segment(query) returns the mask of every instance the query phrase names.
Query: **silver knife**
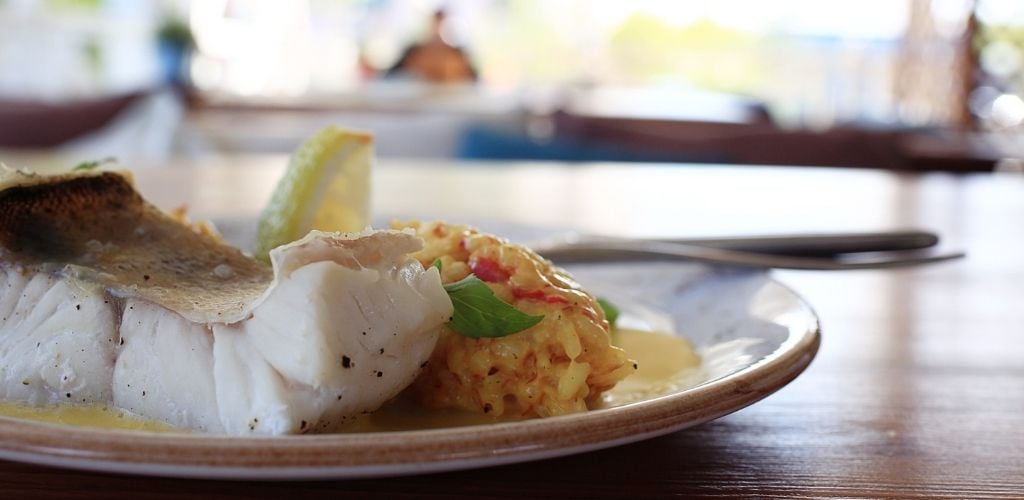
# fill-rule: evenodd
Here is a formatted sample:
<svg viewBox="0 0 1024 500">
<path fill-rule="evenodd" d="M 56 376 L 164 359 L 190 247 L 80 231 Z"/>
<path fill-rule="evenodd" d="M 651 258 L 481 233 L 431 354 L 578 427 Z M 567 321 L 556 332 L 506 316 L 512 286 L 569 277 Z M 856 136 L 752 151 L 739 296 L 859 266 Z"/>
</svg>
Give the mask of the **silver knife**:
<svg viewBox="0 0 1024 500">
<path fill-rule="evenodd" d="M 845 270 L 902 267 L 919 265 L 963 258 L 964 252 L 937 253 L 920 251 L 937 243 L 939 238 L 933 234 L 916 231 L 901 231 L 884 233 L 856 233 L 678 240 L 622 239 L 599 237 L 568 237 L 555 241 L 533 244 L 532 248 L 545 257 L 559 263 L 679 259 L 750 267 L 819 270 Z M 783 254 L 783 250 L 796 252 Z M 701 243 L 711 242 L 707 247 Z"/>
<path fill-rule="evenodd" d="M 659 239 L 657 241 L 738 251 L 779 255 L 806 256 L 833 256 L 852 253 L 915 250 L 930 248 L 939 243 L 939 237 L 935 233 L 919 230 L 901 230 L 897 231 L 842 233 L 815 233 L 714 238 L 693 238 Z"/>
</svg>

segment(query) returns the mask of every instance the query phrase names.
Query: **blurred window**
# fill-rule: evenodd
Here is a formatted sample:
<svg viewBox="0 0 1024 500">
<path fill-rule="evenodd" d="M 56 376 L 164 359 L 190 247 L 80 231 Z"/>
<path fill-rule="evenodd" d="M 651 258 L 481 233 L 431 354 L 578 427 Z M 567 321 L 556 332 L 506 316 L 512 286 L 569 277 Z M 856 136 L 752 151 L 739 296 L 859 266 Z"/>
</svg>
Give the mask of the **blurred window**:
<svg viewBox="0 0 1024 500">
<path fill-rule="evenodd" d="M 1020 129 L 1024 124 L 1024 49 L 1024 2 L 1009 0 L 980 0 L 976 7 L 977 30 L 973 41 L 978 60 L 978 70 L 973 75 L 973 87 L 969 98 L 970 111 L 981 127 L 993 130 L 1007 130 Z"/>
<path fill-rule="evenodd" d="M 198 48 L 188 68 L 193 83 L 202 90 L 256 98 L 307 98 L 363 90 L 399 59 L 404 48 L 428 35 L 432 13 L 442 5 L 450 15 L 443 38 L 470 56 L 483 88 L 521 92 L 592 86 L 696 88 L 743 95 L 764 102 L 780 123 L 792 126 L 827 126 L 842 122 L 927 124 L 954 121 L 959 117 L 936 106 L 937 98 L 965 100 L 962 85 L 952 91 L 934 87 L 935 71 L 945 71 L 946 81 L 959 80 L 956 44 L 971 0 L 719 0 L 708 2 L 657 0 L 248 0 L 7 0 L 0 2 L 0 93 L 56 97 L 144 87 L 161 81 L 155 34 L 169 11 L 187 19 Z M 1022 2 L 1011 0 L 978 0 L 979 17 L 984 18 L 982 62 L 998 80 L 984 83 L 998 94 L 976 96 L 978 101 L 1002 99 L 992 114 L 1024 117 L 1024 105 L 1010 75 L 1020 63 L 1019 46 L 1012 35 Z"/>
</svg>

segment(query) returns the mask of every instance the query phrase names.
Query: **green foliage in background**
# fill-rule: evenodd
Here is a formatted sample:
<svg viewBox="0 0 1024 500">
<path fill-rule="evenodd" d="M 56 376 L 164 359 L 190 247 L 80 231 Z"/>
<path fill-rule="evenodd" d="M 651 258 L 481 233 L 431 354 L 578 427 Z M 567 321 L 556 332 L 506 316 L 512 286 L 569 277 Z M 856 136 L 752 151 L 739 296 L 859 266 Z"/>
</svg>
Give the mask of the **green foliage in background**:
<svg viewBox="0 0 1024 500">
<path fill-rule="evenodd" d="M 772 53 L 778 46 L 766 42 L 764 36 L 732 29 L 703 18 L 687 24 L 677 24 L 649 13 L 635 12 L 617 26 L 609 27 L 594 19 L 588 19 L 585 9 L 579 12 L 578 24 L 583 30 L 568 30 L 536 0 L 511 0 L 496 5 L 491 15 L 500 22 L 486 23 L 495 28 L 473 38 L 472 52 L 482 61 L 486 61 L 485 69 L 494 80 L 523 82 L 529 84 L 554 84 L 595 82 L 631 85 L 658 83 L 684 83 L 703 88 L 748 94 L 764 88 L 773 74 Z"/>
<path fill-rule="evenodd" d="M 94 11 L 98 11 L 102 5 L 102 0 L 46 0 L 46 5 L 53 10 L 71 10 Z"/>
<path fill-rule="evenodd" d="M 762 47 L 764 40 L 750 34 L 721 26 L 708 19 L 700 19 L 685 26 L 673 26 L 661 18 L 649 14 L 637 13 L 629 17 L 610 38 L 609 50 L 621 73 L 632 75 L 641 80 L 662 80 L 683 77 L 689 83 L 702 88 L 746 93 L 757 89 L 764 85 L 770 72 L 767 62 L 768 58 Z"/>
<path fill-rule="evenodd" d="M 194 41 L 193 34 L 188 24 L 180 18 L 175 16 L 166 16 L 159 26 L 157 33 L 157 39 L 162 42 L 170 43 L 180 45 L 186 47 L 194 47 Z"/>
<path fill-rule="evenodd" d="M 985 50 L 992 49 L 996 45 L 1003 45 L 1004 49 L 1011 48 L 1010 53 L 1005 53 L 999 58 L 1004 60 L 1012 55 L 1016 56 L 1017 61 L 1024 60 L 1024 26 L 1004 24 L 991 24 L 980 26 L 972 42 L 974 51 L 981 57 L 981 69 L 985 71 Z M 1004 75 L 996 75 L 986 72 L 987 79 L 984 83 L 998 87 L 1001 91 L 1010 92 L 1020 96 L 1024 96 L 1024 70 L 1018 65 L 1016 70 Z"/>
<path fill-rule="evenodd" d="M 96 37 L 89 37 L 82 46 L 82 50 L 88 69 L 94 75 L 98 76 L 102 71 L 104 62 L 103 59 L 103 52 L 99 42 Z"/>
</svg>

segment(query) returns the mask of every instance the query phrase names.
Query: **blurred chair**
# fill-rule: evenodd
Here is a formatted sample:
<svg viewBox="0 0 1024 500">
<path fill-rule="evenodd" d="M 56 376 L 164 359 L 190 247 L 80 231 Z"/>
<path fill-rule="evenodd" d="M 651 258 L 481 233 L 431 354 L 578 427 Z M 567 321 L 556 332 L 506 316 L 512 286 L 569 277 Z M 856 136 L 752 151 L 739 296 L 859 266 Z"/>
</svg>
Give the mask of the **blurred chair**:
<svg viewBox="0 0 1024 500">
<path fill-rule="evenodd" d="M 999 158 L 1007 155 L 991 144 L 975 139 L 955 130 L 902 128 L 881 129 L 848 125 L 820 131 L 783 129 L 769 122 L 737 123 L 629 119 L 583 116 L 560 112 L 553 117 L 556 140 L 573 142 L 584 148 L 591 146 L 630 150 L 636 153 L 677 162 L 702 162 L 704 158 L 714 162 L 756 165 L 789 165 L 876 168 L 890 170 L 939 170 L 957 172 L 991 171 Z"/>
<path fill-rule="evenodd" d="M 172 154 L 177 129 L 182 117 L 183 107 L 177 95 L 170 91 L 136 92 L 106 98 L 62 103 L 50 103 L 0 99 L 0 147 L 20 149 L 55 148 L 71 153 L 101 157 L 109 156 L 162 158 Z"/>
<path fill-rule="evenodd" d="M 145 94 L 139 93 L 132 93 L 103 99 L 55 104 L 43 102 L 0 99 L 0 147 L 19 148 L 45 148 L 60 145 L 104 126 L 133 103 L 139 100 Z"/>
<path fill-rule="evenodd" d="M 681 121 L 637 120 L 579 116 L 566 113 L 556 113 L 555 120 L 556 137 L 570 138 L 583 143 L 628 146 L 634 149 L 662 156 L 674 156 L 680 161 L 688 161 L 692 158 L 708 158 L 729 163 L 773 165 L 812 165 L 898 169 L 903 166 L 897 135 L 890 133 L 851 129 L 836 129 L 825 131 L 787 130 L 779 128 L 768 121 L 748 124 Z"/>
<path fill-rule="evenodd" d="M 773 165 L 872 168 L 889 170 L 971 172 L 992 171 L 999 159 L 1024 157 L 1024 147 L 1009 147 L 981 134 L 972 134 L 954 130 L 909 128 L 886 129 L 846 126 L 819 131 L 782 129 L 769 122 L 737 123 L 671 120 L 628 119 L 576 115 L 561 111 L 551 115 L 553 133 L 539 141 L 523 130 L 500 129 L 486 126 L 470 126 L 464 133 L 458 149 L 458 156 L 465 159 L 524 160 L 548 160 L 578 162 L 609 161 L 691 163 L 728 163 L 746 165 Z"/>
</svg>

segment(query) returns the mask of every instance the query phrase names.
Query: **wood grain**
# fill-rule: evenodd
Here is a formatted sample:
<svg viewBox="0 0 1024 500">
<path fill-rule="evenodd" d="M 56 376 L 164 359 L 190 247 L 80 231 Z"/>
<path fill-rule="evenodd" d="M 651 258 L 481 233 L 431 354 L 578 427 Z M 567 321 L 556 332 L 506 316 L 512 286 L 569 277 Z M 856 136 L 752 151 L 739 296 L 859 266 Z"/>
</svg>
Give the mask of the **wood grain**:
<svg viewBox="0 0 1024 500">
<path fill-rule="evenodd" d="M 384 162 L 377 171 L 374 204 L 378 214 L 433 214 L 455 220 L 499 218 L 520 222 L 631 236 L 679 236 L 802 231 L 891 229 L 916 225 L 941 232 L 951 245 L 969 250 L 967 261 L 920 269 L 842 273 L 784 271 L 777 276 L 805 296 L 821 315 L 824 336 L 818 357 L 805 374 L 773 396 L 742 411 L 689 430 L 627 446 L 558 459 L 463 472 L 374 480 L 262 484 L 132 477 L 75 472 L 0 461 L 0 489 L 4 498 L 80 495 L 108 498 L 203 496 L 245 497 L 342 496 L 394 498 L 425 496 L 601 498 L 683 496 L 692 497 L 1024 498 L 1024 178 L 999 176 L 895 175 L 881 172 L 802 169 L 609 165 L 586 167 L 528 164 L 454 165 Z M 214 213 L 249 216 L 259 210 L 279 171 L 280 157 L 187 164 L 183 162 L 137 172 L 142 191 L 165 207 L 187 201 L 199 215 Z"/>
</svg>

